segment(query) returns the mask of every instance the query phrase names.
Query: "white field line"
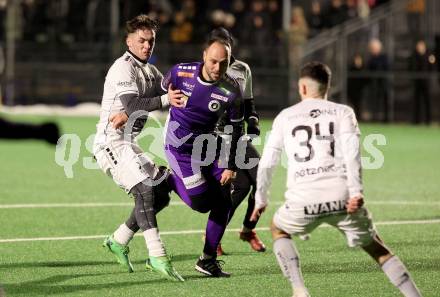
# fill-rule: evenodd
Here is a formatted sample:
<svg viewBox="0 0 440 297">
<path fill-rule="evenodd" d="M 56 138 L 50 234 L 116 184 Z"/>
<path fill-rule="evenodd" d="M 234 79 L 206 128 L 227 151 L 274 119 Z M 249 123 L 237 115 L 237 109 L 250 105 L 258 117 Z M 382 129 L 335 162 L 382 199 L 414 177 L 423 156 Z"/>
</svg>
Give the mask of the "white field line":
<svg viewBox="0 0 440 297">
<path fill-rule="evenodd" d="M 26 238 L 4 239 L 0 239 L 0 243 L 28 242 L 43 241 L 55 241 L 74 240 L 97 239 L 102 239 L 109 235 L 91 235 L 89 236 L 76 236 L 54 237 L 46 237 Z M 376 222 L 375 225 L 385 226 L 400 225 L 407 225 L 430 224 L 440 224 L 440 219 L 432 219 L 428 220 L 414 220 L 392 221 L 388 221 Z M 201 234 L 205 232 L 205 230 L 182 230 L 178 231 L 162 231 L 160 235 L 178 235 L 197 234 Z M 269 227 L 261 227 L 255 229 L 258 231 L 269 231 Z M 242 229 L 234 228 L 236 229 L 227 229 L 226 232 L 238 232 Z M 322 225 L 319 227 L 331 227 L 328 225 Z M 138 233 L 134 236 L 144 236 L 140 233 Z"/>
<path fill-rule="evenodd" d="M 98 202 L 94 203 L 45 203 L 23 204 L 0 204 L 0 209 L 13 209 L 20 208 L 18 209 L 29 208 L 83 208 L 106 207 L 132 207 L 134 203 L 130 202 L 118 203 L 108 202 L 110 203 L 102 202 L 103 203 Z M 410 205 L 418 206 L 416 205 L 427 206 L 440 206 L 440 201 L 407 201 L 401 200 L 379 201 L 370 201 L 366 200 L 366 205 L 407 205 L 412 206 Z M 183 202 L 177 201 L 170 202 L 170 206 L 181 206 L 185 205 Z M 276 201 L 269 204 L 280 205 L 285 202 Z"/>
</svg>

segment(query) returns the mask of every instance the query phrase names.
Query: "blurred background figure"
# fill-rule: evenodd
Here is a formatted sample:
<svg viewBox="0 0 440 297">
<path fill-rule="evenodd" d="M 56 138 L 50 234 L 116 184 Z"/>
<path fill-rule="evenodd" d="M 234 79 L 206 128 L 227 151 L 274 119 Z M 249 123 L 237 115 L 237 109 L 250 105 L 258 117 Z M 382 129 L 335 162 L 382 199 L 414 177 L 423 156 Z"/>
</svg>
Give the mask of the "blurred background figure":
<svg viewBox="0 0 440 297">
<path fill-rule="evenodd" d="M 366 20 L 367 20 L 370 14 L 370 7 L 368 4 L 368 0 L 357 0 L 356 4 L 357 6 L 357 14 L 361 19 Z"/>
<path fill-rule="evenodd" d="M 279 39 L 281 34 L 282 22 L 283 18 L 282 15 L 282 11 L 278 0 L 268 0 L 267 5 L 267 9 L 270 17 L 270 21 L 272 28 L 276 34 L 276 38 Z"/>
<path fill-rule="evenodd" d="M 7 4 L 6 0 L 0 0 L 0 43 L 5 40 L 5 21 L 4 21 L 6 18 L 6 4 Z"/>
<path fill-rule="evenodd" d="M 303 49 L 307 39 L 309 31 L 308 25 L 306 21 L 304 16 L 304 12 L 302 8 L 298 6 L 293 6 L 291 13 L 291 20 L 289 29 L 288 33 L 289 55 L 289 63 L 295 70 L 301 62 L 300 60 L 302 55 Z"/>
<path fill-rule="evenodd" d="M 266 9 L 265 1 L 257 0 L 252 2 L 250 11 L 245 16 L 244 28 L 242 28 L 243 38 L 239 39 L 252 47 L 254 59 L 252 61 L 254 65 L 267 67 L 269 59 L 267 54 L 274 39 L 274 32 L 272 28 L 270 17 Z"/>
<path fill-rule="evenodd" d="M 370 96 L 369 97 L 369 106 L 372 107 L 372 119 L 376 121 L 389 122 L 389 116 L 388 90 L 389 86 L 387 76 L 389 68 L 388 56 L 382 51 L 382 42 L 378 39 L 373 39 L 369 42 L 368 47 L 370 56 L 367 65 L 367 69 L 373 73 L 369 85 Z"/>
<path fill-rule="evenodd" d="M 413 123 L 418 124 L 422 122 L 430 125 L 431 119 L 431 109 L 430 88 L 429 73 L 427 72 L 434 70 L 435 56 L 428 52 L 426 44 L 424 40 L 419 40 L 416 44 L 410 60 L 410 70 L 415 72 L 416 77 L 414 81 L 413 112 L 414 110 L 413 119 Z"/>
<path fill-rule="evenodd" d="M 357 17 L 358 15 L 358 11 L 357 4 L 356 0 L 346 0 L 347 16 L 348 19 Z"/>
<path fill-rule="evenodd" d="M 425 0 L 413 0 L 408 3 L 407 8 L 407 25 L 410 32 L 412 32 L 414 38 L 420 38 L 420 33 L 425 31 L 424 28 L 423 21 L 423 17 L 425 13 Z"/>
<path fill-rule="evenodd" d="M 365 70 L 365 67 L 363 58 L 360 53 L 356 53 L 353 58 L 349 66 L 349 70 L 351 73 L 348 80 L 347 84 L 347 90 L 348 102 L 353 108 L 355 112 L 356 116 L 359 121 L 363 121 L 363 112 L 362 108 L 364 91 L 366 84 L 365 78 L 356 76 L 360 72 Z"/>
<path fill-rule="evenodd" d="M 91 0 L 88 4 L 86 10 L 86 32 L 87 40 L 92 42 L 95 41 L 108 41 L 110 38 L 110 33 L 108 29 L 110 26 L 110 19 L 107 17 L 110 13 L 110 5 L 108 1 L 96 0 Z"/>
<path fill-rule="evenodd" d="M 341 0 L 332 0 L 327 20 L 329 28 L 330 27 L 332 27 L 342 23 L 348 19 L 348 12 L 347 5 Z"/>
<path fill-rule="evenodd" d="M 193 30 L 193 26 L 191 22 L 187 20 L 187 18 L 184 12 L 185 11 L 179 11 L 174 13 L 174 24 L 171 30 L 170 40 L 174 43 L 180 44 L 183 43 L 187 43 L 191 41 L 192 39 Z"/>
<path fill-rule="evenodd" d="M 215 9 L 211 14 L 210 20 L 212 28 L 217 28 L 223 26 L 224 21 L 225 17 L 225 13 L 224 11 L 220 9 Z"/>
<path fill-rule="evenodd" d="M 236 55 L 246 60 L 253 69 L 255 85 L 254 90 L 258 98 L 257 104 L 260 110 L 271 113 L 297 101 L 297 92 L 288 87 L 299 71 L 298 66 L 305 62 L 315 60 L 330 64 L 339 79 L 334 81 L 331 95 L 343 102 L 350 102 L 354 108 L 360 108 L 358 116 L 369 121 L 368 113 L 373 115 L 372 120 L 413 122 L 412 113 L 408 113 L 409 105 L 413 103 L 412 93 L 404 91 L 413 87 L 413 76 L 408 69 L 409 60 L 416 42 L 422 38 L 440 53 L 440 27 L 438 23 L 440 8 L 439 0 L 253 0 L 217 0 L 207 1 L 185 0 L 134 0 L 128 1 L 114 0 L 26 0 L 14 1 L 0 0 L 0 43 L 4 50 L 6 69 L 3 74 L 3 103 L 8 106 L 40 104 L 74 106 L 84 103 L 96 103 L 100 97 L 95 82 L 103 80 L 108 65 L 124 45 L 122 36 L 124 21 L 143 12 L 160 23 L 160 33 L 157 37 L 156 46 L 158 55 L 154 54 L 149 61 L 160 69 L 167 69 L 174 63 L 198 59 L 198 50 L 210 30 L 223 26 L 241 41 L 234 50 Z M 360 76 L 364 77 L 364 83 L 371 83 L 369 88 L 364 88 L 365 94 L 356 96 L 362 104 L 355 106 L 354 95 Z M 376 56 L 367 44 L 372 36 L 387 44 Z M 357 72 L 351 60 L 358 52 L 363 58 L 363 70 L 352 78 L 347 74 Z M 430 101 L 433 121 L 440 119 L 440 101 Z M 439 85 L 433 83 L 429 89 L 431 99 L 440 95 Z M 371 91 L 371 98 L 366 100 L 366 91 Z"/>
<path fill-rule="evenodd" d="M 308 36 L 313 37 L 320 33 L 323 28 L 324 28 L 324 19 L 322 13 L 321 4 L 319 1 L 315 0 L 311 2 L 311 14 L 309 18 L 308 24 L 310 29 L 310 34 Z"/>
</svg>

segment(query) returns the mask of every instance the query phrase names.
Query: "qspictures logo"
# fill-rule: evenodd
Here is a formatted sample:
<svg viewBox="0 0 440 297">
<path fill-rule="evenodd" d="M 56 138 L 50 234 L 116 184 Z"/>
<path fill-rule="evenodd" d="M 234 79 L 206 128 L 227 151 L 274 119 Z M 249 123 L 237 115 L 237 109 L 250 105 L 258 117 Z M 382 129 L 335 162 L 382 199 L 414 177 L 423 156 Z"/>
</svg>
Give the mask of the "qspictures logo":
<svg viewBox="0 0 440 297">
<path fill-rule="evenodd" d="M 76 134 L 64 134 L 58 141 L 54 156 L 56 164 L 62 167 L 67 178 L 74 178 L 74 168 L 80 163 L 85 169 L 96 170 L 101 170 L 97 160 L 93 158 L 95 134 L 89 135 L 85 140 Z M 164 149 L 164 138 L 165 128 L 157 118 L 145 111 L 138 111 L 130 115 L 128 122 L 117 133 L 125 143 L 131 143 L 133 136 L 133 126 L 140 117 L 148 119 L 149 125 L 143 129 L 141 133 L 135 137 L 138 141 L 145 137 L 149 140 L 149 145 L 145 149 L 142 160 L 147 159 L 156 164 L 168 162 Z M 384 165 L 385 157 L 379 147 L 388 144 L 385 135 L 379 134 L 370 134 L 365 136 L 360 143 L 365 155 L 361 157 L 362 168 L 370 170 L 379 169 Z M 202 154 L 206 145 L 212 146 L 214 151 L 218 144 L 216 137 L 210 133 L 198 135 L 193 141 L 192 158 L 195 167 L 200 165 L 207 166 L 216 160 L 210 155 L 200 163 Z M 247 170 L 258 166 L 259 158 L 246 158 L 246 148 L 249 142 L 249 135 L 243 135 L 236 148 L 235 161 L 238 168 Z M 181 124 L 174 121 L 169 121 L 167 131 L 169 144 L 176 148 L 181 147 L 192 137 L 192 133 L 181 138 L 175 133 Z M 337 169 L 332 167 L 320 168 L 310 167 L 296 173 L 296 177 L 305 177 Z M 252 145 L 263 148 L 270 136 L 271 131 L 264 131 L 259 137 L 252 139 Z M 300 140 L 304 150 L 312 155 L 313 147 L 308 143 L 309 137 L 306 132 L 304 141 Z M 226 139 L 219 152 L 223 156 L 229 156 L 231 146 Z M 281 155 L 281 166 L 287 169 L 288 155 Z M 332 138 L 319 134 L 319 140 L 331 142 Z M 356 151 L 360 145 L 353 145 L 348 148 Z M 302 127 L 302 134 L 312 127 Z M 84 147 L 88 151 L 84 154 L 80 154 Z M 226 166 L 227 162 L 223 161 L 221 166 Z M 335 150 L 335 154 L 340 151 Z"/>
</svg>

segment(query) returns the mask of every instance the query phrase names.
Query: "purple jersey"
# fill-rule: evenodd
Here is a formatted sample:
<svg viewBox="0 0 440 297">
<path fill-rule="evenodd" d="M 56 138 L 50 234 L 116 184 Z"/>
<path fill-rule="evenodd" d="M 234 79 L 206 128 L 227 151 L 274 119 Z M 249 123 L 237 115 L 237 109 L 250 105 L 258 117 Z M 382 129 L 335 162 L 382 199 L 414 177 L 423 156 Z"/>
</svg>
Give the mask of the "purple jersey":
<svg viewBox="0 0 440 297">
<path fill-rule="evenodd" d="M 194 134 L 177 150 L 191 151 L 193 141 L 198 135 L 210 133 L 214 132 L 217 121 L 225 111 L 230 121 L 234 123 L 243 121 L 243 107 L 240 89 L 238 83 L 231 77 L 226 74 L 218 81 L 211 83 L 204 81 L 200 78 L 203 65 L 203 63 L 197 62 L 193 63 L 184 63 L 175 65 L 165 76 L 162 82 L 162 89 L 167 90 L 170 84 L 176 89 L 180 89 L 185 96 L 183 99 L 186 101 L 185 107 L 177 108 L 172 106 L 170 110 L 169 119 L 169 123 L 173 122 L 178 123 L 177 128 L 167 129 L 166 144 L 170 144 L 174 146 L 176 142 L 171 140 L 175 137 L 181 139 L 190 134 Z"/>
</svg>

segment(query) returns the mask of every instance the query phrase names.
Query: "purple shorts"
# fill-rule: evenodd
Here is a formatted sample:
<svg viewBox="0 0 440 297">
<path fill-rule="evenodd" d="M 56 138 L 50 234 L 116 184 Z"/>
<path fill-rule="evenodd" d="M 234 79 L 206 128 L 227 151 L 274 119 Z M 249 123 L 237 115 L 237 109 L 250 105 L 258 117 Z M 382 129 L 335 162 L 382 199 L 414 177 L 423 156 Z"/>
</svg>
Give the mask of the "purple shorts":
<svg viewBox="0 0 440 297">
<path fill-rule="evenodd" d="M 216 181 L 220 181 L 221 175 L 225 169 L 220 167 L 218 158 L 212 157 L 211 160 L 202 161 L 192 158 L 191 154 L 177 151 L 171 148 L 165 148 L 165 154 L 174 175 L 180 179 L 185 188 L 186 192 L 189 196 L 201 194 L 208 190 L 209 180 L 215 179 Z"/>
</svg>

